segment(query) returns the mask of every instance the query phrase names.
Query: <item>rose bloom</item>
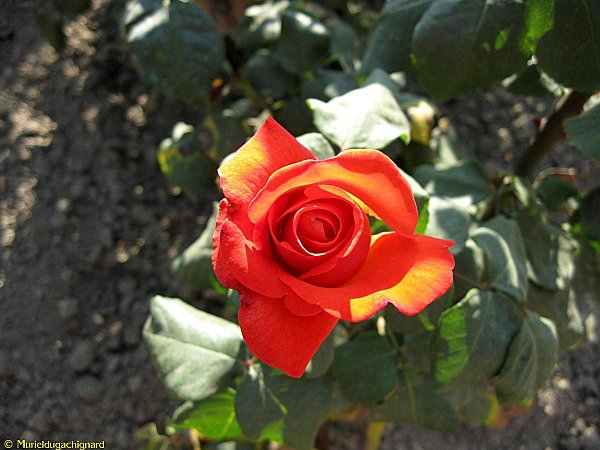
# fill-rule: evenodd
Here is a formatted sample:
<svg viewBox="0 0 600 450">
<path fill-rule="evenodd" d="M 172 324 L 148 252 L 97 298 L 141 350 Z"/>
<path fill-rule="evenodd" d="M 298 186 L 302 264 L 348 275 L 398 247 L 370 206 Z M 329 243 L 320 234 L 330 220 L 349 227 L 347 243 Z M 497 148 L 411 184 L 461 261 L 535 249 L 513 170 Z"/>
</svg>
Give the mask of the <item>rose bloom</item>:
<svg viewBox="0 0 600 450">
<path fill-rule="evenodd" d="M 221 200 L 213 242 L 213 265 L 218 279 L 226 286 L 239 291 L 241 302 L 238 319 L 245 342 L 254 355 L 292 377 L 301 377 L 311 358 L 339 320 L 362 321 L 371 317 L 389 302 L 405 315 L 415 315 L 448 290 L 453 280 L 454 260 L 448 248 L 453 242 L 413 233 L 419 218 L 414 198 L 408 183 L 393 162 L 384 154 L 375 150 L 347 150 L 332 158 L 319 160 L 274 120 L 269 118 L 252 138 L 223 163 L 219 170 L 220 182 L 225 198 Z M 392 231 L 371 235 L 369 216 L 385 221 Z"/>
</svg>

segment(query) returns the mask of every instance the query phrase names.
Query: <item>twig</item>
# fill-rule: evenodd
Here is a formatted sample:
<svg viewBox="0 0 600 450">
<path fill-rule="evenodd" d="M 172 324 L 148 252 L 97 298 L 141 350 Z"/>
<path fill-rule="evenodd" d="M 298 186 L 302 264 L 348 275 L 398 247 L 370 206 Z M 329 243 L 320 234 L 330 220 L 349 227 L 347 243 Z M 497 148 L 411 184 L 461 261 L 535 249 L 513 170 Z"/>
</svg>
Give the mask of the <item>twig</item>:
<svg viewBox="0 0 600 450">
<path fill-rule="evenodd" d="M 582 110 L 584 105 L 591 95 L 571 91 L 562 98 L 557 104 L 555 109 L 549 117 L 545 124 L 541 127 L 535 139 L 518 161 L 515 170 L 515 175 L 527 178 L 542 159 L 562 137 L 563 125 L 563 121 L 568 118 L 579 114 Z"/>
</svg>

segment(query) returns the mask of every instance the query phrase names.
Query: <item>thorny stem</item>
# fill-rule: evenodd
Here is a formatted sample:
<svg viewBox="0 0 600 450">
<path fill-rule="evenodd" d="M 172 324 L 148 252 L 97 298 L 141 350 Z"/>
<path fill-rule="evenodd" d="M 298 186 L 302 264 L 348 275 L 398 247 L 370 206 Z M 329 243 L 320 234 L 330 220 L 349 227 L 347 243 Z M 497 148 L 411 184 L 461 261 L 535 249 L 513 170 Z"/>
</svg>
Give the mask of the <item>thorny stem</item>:
<svg viewBox="0 0 600 450">
<path fill-rule="evenodd" d="M 560 100 L 544 125 L 542 125 L 535 139 L 518 161 L 515 170 L 516 175 L 522 177 L 527 178 L 542 159 L 552 148 L 557 143 L 561 140 L 563 128 L 563 121 L 568 118 L 579 114 L 582 110 L 584 105 L 591 95 L 572 91 Z"/>
</svg>

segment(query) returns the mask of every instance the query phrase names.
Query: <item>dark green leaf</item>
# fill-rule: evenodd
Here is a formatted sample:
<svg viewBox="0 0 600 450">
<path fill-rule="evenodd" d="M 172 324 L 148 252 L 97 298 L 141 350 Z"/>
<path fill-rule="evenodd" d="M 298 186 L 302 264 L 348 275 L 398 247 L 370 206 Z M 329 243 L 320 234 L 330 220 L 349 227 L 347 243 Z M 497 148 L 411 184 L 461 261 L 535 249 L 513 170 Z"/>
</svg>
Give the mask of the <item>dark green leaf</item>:
<svg viewBox="0 0 600 450">
<path fill-rule="evenodd" d="M 386 339 L 374 333 L 365 333 L 354 339 L 339 346 L 336 350 L 332 370 L 338 382 L 340 389 L 346 398 L 353 402 L 368 404 L 381 399 L 395 387 L 397 375 L 394 351 L 389 345 Z"/>
<path fill-rule="evenodd" d="M 503 403 L 515 404 L 531 399 L 552 373 L 557 356 L 557 341 L 554 326 L 549 320 L 542 318 L 533 312 L 527 311 L 526 316 L 519 331 L 509 348 L 505 363 L 495 381 L 496 391 L 499 398 Z"/>
<path fill-rule="evenodd" d="M 398 388 L 391 397 L 373 410 L 371 421 L 390 421 L 398 423 L 408 423 L 445 432 L 453 432 L 458 431 L 460 424 L 459 417 L 449 402 L 435 391 L 433 383 L 425 378 L 419 377 L 412 373 L 408 369 L 402 370 Z"/>
<path fill-rule="evenodd" d="M 281 32 L 281 17 L 284 11 L 289 7 L 290 3 L 288 0 L 276 1 L 269 0 L 262 4 L 251 5 L 246 9 L 244 17 L 232 31 L 231 35 L 238 47 L 243 48 L 257 48 L 275 42 L 280 38 Z"/>
<path fill-rule="evenodd" d="M 180 0 L 173 0 L 167 3 L 160 0 L 130 0 L 127 4 L 124 19 L 125 32 L 131 49 L 133 61 L 140 72 L 149 83 L 166 93 L 184 102 L 194 102 L 206 99 L 213 80 L 220 70 L 224 57 L 224 45 L 215 25 L 209 15 L 193 3 Z"/>
<path fill-rule="evenodd" d="M 340 71 L 324 70 L 318 70 L 314 78 L 305 79 L 301 87 L 301 95 L 305 98 L 314 98 L 325 101 L 341 96 L 358 87 L 357 83 L 351 75 Z"/>
<path fill-rule="evenodd" d="M 593 240 L 600 240 L 600 187 L 599 187 L 587 193 L 581 202 L 579 211 L 580 217 L 581 230 L 586 237 Z"/>
<path fill-rule="evenodd" d="M 235 408 L 237 420 L 245 436 L 254 440 L 260 440 L 268 438 L 281 442 L 283 438 L 283 420 L 285 412 L 280 401 L 267 383 L 265 374 L 261 365 L 256 364 L 246 373 L 239 386 L 237 395 L 235 399 Z"/>
<path fill-rule="evenodd" d="M 348 72 L 354 71 L 360 48 L 360 44 L 358 36 L 352 27 L 346 24 L 343 20 L 335 19 L 327 23 L 331 34 L 330 51 L 331 57 L 338 61 L 343 69 Z"/>
<path fill-rule="evenodd" d="M 520 328 L 520 321 L 515 305 L 510 301 L 492 292 L 475 290 L 469 291 L 463 300 L 443 313 L 440 319 L 434 342 L 434 372 L 437 380 L 443 384 L 453 380 L 464 382 L 485 379 L 497 373 L 504 361 L 506 352 L 513 338 Z"/>
<path fill-rule="evenodd" d="M 420 215 L 426 212 L 426 208 L 429 200 L 429 194 L 423 188 L 413 177 L 409 175 L 404 171 L 402 169 L 398 168 L 399 171 L 409 184 L 417 205 L 417 208 Z"/>
<path fill-rule="evenodd" d="M 476 424 L 480 425 L 486 423 L 490 418 L 494 411 L 497 401 L 493 395 L 482 390 L 469 398 L 468 400 L 460 410 L 460 414 L 463 421 L 472 424 Z"/>
<path fill-rule="evenodd" d="M 390 72 L 409 69 L 412 38 L 414 29 L 418 22 L 433 0 L 392 0 L 387 2 L 382 11 L 371 35 L 363 58 L 362 71 L 369 72 L 378 67 Z"/>
<path fill-rule="evenodd" d="M 453 200 L 455 204 L 471 213 L 475 213 L 492 196 L 493 192 L 491 186 L 478 162 L 474 160 L 467 159 L 440 169 L 430 165 L 423 165 L 417 168 L 414 174 L 415 179 L 421 184 L 430 195 L 441 197 L 445 197 Z"/>
<path fill-rule="evenodd" d="M 558 210 L 563 202 L 564 202 L 569 198 L 574 197 L 578 195 L 578 188 L 572 184 L 557 177 L 551 175 L 543 178 L 535 190 L 535 192 L 548 208 L 552 210 Z"/>
<path fill-rule="evenodd" d="M 212 213 L 207 222 L 204 230 L 198 239 L 186 249 L 183 253 L 172 261 L 171 268 L 175 277 L 178 281 L 198 290 L 203 289 L 210 289 L 212 286 L 214 275 L 212 264 L 212 239 L 215 229 L 216 220 L 219 208 L 218 203 L 214 202 L 213 205 Z"/>
<path fill-rule="evenodd" d="M 518 95 L 525 95 L 542 96 L 550 94 L 553 92 L 547 85 L 547 81 L 542 76 L 536 64 L 530 65 L 520 73 L 510 77 L 503 81 L 503 86 L 512 93 Z"/>
<path fill-rule="evenodd" d="M 427 234 L 435 237 L 454 241 L 456 243 L 451 248 L 452 253 L 456 254 L 463 248 L 469 234 L 469 229 L 472 223 L 471 218 L 467 212 L 456 204 L 451 200 L 444 198 L 434 196 L 430 198 L 428 208 L 429 220 L 427 228 Z"/>
<path fill-rule="evenodd" d="M 342 326 L 338 325 L 334 329 L 329 335 L 320 347 L 309 363 L 306 370 L 305 375 L 308 378 L 317 378 L 323 376 L 329 369 L 334 361 L 335 347 L 341 342 L 347 340 L 346 331 Z"/>
<path fill-rule="evenodd" d="M 63 30 L 63 21 L 60 15 L 47 0 L 40 0 L 35 10 L 35 16 L 36 22 L 43 34 L 50 44 L 56 51 L 60 51 L 65 47 L 66 41 L 66 37 Z"/>
<path fill-rule="evenodd" d="M 278 393 L 280 399 L 286 410 L 284 429 L 284 442 L 286 446 L 299 450 L 311 450 L 314 446 L 314 441 L 320 426 L 328 417 L 332 409 L 332 391 L 322 378 L 310 380 L 304 379 L 293 379 L 282 375 L 274 378 L 274 391 Z"/>
<path fill-rule="evenodd" d="M 230 388 L 223 392 L 215 394 L 199 402 L 186 402 L 176 410 L 171 426 L 177 430 L 183 430 L 192 429 L 212 440 L 221 440 L 241 437 L 241 430 L 236 420 L 234 403 L 236 391 Z"/>
<path fill-rule="evenodd" d="M 483 251 L 472 239 L 466 241 L 465 245 L 458 253 L 454 255 L 455 263 L 455 267 L 454 271 L 455 277 L 454 285 L 455 289 L 455 295 L 457 299 L 461 299 L 470 289 L 481 284 L 485 268 L 485 255 Z"/>
<path fill-rule="evenodd" d="M 574 292 L 569 290 L 561 290 L 557 291 L 547 290 L 539 287 L 534 284 L 530 284 L 528 290 L 527 307 L 541 315 L 553 321 L 555 325 L 560 349 L 562 351 L 573 349 L 586 342 L 586 329 L 575 298 Z"/>
<path fill-rule="evenodd" d="M 524 301 L 527 294 L 527 269 L 525 248 L 519 228 L 516 222 L 499 215 L 487 222 L 472 233 L 472 239 L 485 252 L 485 270 L 489 283 L 497 289 L 519 300 Z"/>
<path fill-rule="evenodd" d="M 85 12 L 90 6 L 91 0 L 51 0 L 56 10 L 72 18 L 76 16 Z"/>
<path fill-rule="evenodd" d="M 301 144 L 307 148 L 321 160 L 329 158 L 335 156 L 335 152 L 325 137 L 319 133 L 313 132 L 315 133 L 308 133 L 298 137 L 297 139 Z"/>
<path fill-rule="evenodd" d="M 210 159 L 202 140 L 204 135 L 197 132 L 194 127 L 180 122 L 174 126 L 171 138 L 164 139 L 160 144 L 157 156 L 161 170 L 173 183 L 181 188 L 186 194 L 195 199 L 201 198 L 209 186 L 214 185 L 216 174 L 216 163 Z"/>
<path fill-rule="evenodd" d="M 238 363 L 238 356 L 242 347 L 242 336 L 238 326 L 220 318 L 196 309 L 178 299 L 156 296 L 152 298 L 150 316 L 144 327 L 144 337 L 159 374 L 168 388 L 180 398 L 187 400 L 201 400 L 213 394 L 221 387 Z"/>
<path fill-rule="evenodd" d="M 294 97 L 284 102 L 272 111 L 276 120 L 285 127 L 288 132 L 295 136 L 307 133 L 314 130 L 312 115 L 304 99 L 299 97 Z"/>
<path fill-rule="evenodd" d="M 600 0 L 555 0 L 554 17 L 554 27 L 543 36 L 539 42 L 536 54 L 540 68 L 561 84 L 582 92 L 593 92 L 600 89 L 600 38 L 598 31 L 600 27 Z"/>
<path fill-rule="evenodd" d="M 281 36 L 276 49 L 275 55 L 283 68 L 294 75 L 303 76 L 307 73 L 314 71 L 324 63 L 328 55 L 330 40 L 330 32 L 319 20 L 303 12 L 289 9 L 282 14 Z"/>
<path fill-rule="evenodd" d="M 406 366 L 409 366 L 417 372 L 429 375 L 431 375 L 433 362 L 433 353 L 432 348 L 433 334 L 429 332 L 420 332 L 415 334 L 407 334 L 403 335 L 401 350 L 401 359 Z M 431 327 L 431 324 L 426 324 L 430 327 Z"/>
<path fill-rule="evenodd" d="M 254 53 L 242 69 L 242 72 L 246 79 L 260 95 L 273 99 L 285 98 L 296 85 L 297 81 L 295 77 L 282 69 L 279 63 L 271 51 L 265 49 L 261 49 Z"/>
<path fill-rule="evenodd" d="M 523 211 L 517 217 L 524 243 L 527 257 L 527 272 L 530 279 L 538 285 L 548 290 L 564 289 L 572 276 L 574 270 L 573 263 L 577 246 L 573 239 L 568 237 L 566 233 L 559 229 L 544 222 L 539 214 L 533 214 Z"/>
<path fill-rule="evenodd" d="M 454 165 L 465 158 L 464 151 L 458 141 L 455 131 L 450 122 L 447 118 L 443 117 L 439 119 L 437 128 L 433 130 L 432 137 L 429 144 L 434 156 L 434 161 L 446 165 Z"/>
<path fill-rule="evenodd" d="M 366 148 L 381 149 L 398 138 L 407 141 L 410 135 L 410 123 L 398 104 L 392 92 L 382 84 L 370 84 L 351 91 L 326 103 L 316 99 L 311 99 L 307 101 L 314 115 L 314 123 L 318 130 L 343 150 L 350 148 Z"/>
<path fill-rule="evenodd" d="M 547 32 L 553 28 L 554 24 L 554 6 L 555 0 L 528 0 L 526 3 L 526 32 L 523 41 L 523 45 L 529 52 L 534 52 L 538 44 L 540 38 Z"/>
<path fill-rule="evenodd" d="M 387 305 L 384 311 L 384 315 L 387 326 L 396 333 L 404 334 L 411 333 L 420 333 L 427 332 L 432 326 L 425 312 L 411 316 L 407 316 L 401 313 L 392 305 Z"/>
<path fill-rule="evenodd" d="M 431 95 L 440 99 L 447 99 L 468 91 L 500 80 L 513 73 L 524 69 L 531 54 L 523 49 L 521 41 L 526 19 L 525 3 L 516 0 L 494 1 L 467 0 L 434 1 L 423 15 L 416 27 L 413 34 L 412 48 L 415 68 L 420 81 Z"/>
<path fill-rule="evenodd" d="M 600 102 L 578 116 L 565 120 L 565 128 L 568 134 L 569 141 L 576 146 L 588 157 L 596 161 L 600 161 Z"/>
</svg>

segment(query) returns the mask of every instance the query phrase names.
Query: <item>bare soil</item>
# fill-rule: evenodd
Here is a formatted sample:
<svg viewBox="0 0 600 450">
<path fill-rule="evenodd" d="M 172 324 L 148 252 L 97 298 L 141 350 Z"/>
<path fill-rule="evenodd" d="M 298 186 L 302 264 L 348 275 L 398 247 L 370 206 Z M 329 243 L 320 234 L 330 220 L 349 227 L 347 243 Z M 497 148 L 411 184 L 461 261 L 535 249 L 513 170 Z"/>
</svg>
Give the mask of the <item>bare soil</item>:
<svg viewBox="0 0 600 450">
<path fill-rule="evenodd" d="M 172 102 L 151 92 L 134 71 L 119 34 L 118 23 L 124 1 L 94 0 L 92 10 L 67 24 L 67 48 L 59 55 L 44 40 L 33 18 L 34 1 L 5 1 L 0 16 L 0 439 L 105 441 L 109 449 L 140 448 L 135 435 L 140 426 L 151 421 L 162 421 L 177 405 L 158 381 L 140 335 L 152 294 L 180 296 L 198 307 L 212 308 L 218 300 L 176 286 L 169 272 L 169 261 L 200 233 L 210 205 L 172 196 L 156 162 L 156 147 L 177 121 L 197 122 L 201 111 Z M 458 435 L 448 436 L 407 426 L 391 427 L 384 436 L 383 449 L 600 449 L 600 345 L 595 331 L 591 345 L 561 356 L 554 376 L 541 393 L 533 409 L 501 431 L 465 427 Z M 550 101 L 515 97 L 495 87 L 441 106 L 454 122 L 468 152 L 482 157 L 487 170 L 498 174 L 512 162 L 531 136 L 533 117 L 547 111 Z M 594 169 L 569 148 L 550 157 L 544 164 L 578 167 L 583 184 L 591 183 Z M 333 448 L 356 448 L 351 438 L 336 436 Z"/>
</svg>

